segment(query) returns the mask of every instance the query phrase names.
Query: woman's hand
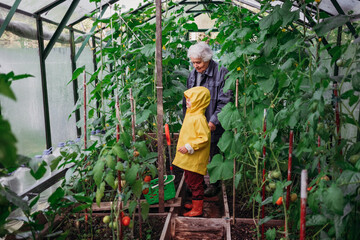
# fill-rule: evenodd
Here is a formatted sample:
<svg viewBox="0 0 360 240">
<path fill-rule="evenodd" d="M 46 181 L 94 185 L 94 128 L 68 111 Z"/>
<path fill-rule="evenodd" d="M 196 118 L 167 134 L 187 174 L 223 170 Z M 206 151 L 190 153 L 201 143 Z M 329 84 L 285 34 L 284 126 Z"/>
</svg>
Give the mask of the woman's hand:
<svg viewBox="0 0 360 240">
<path fill-rule="evenodd" d="M 188 152 L 188 150 L 184 147 L 186 146 L 181 146 L 183 147 L 179 147 L 178 152 L 179 152 L 183 154 L 189 153 Z"/>
<path fill-rule="evenodd" d="M 214 124 L 211 122 L 209 122 L 208 125 L 211 132 L 216 130 L 216 128 L 215 124 Z"/>
</svg>

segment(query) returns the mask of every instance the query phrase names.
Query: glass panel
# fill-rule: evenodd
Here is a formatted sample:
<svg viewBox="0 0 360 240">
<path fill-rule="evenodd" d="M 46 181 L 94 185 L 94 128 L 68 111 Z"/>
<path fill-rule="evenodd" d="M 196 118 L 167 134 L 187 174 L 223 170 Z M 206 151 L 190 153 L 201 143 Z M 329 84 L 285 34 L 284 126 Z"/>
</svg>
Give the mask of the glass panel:
<svg viewBox="0 0 360 240">
<path fill-rule="evenodd" d="M 59 142 L 63 142 L 69 140 L 75 140 L 76 136 L 75 116 L 68 118 L 74 106 L 73 87 L 71 83 L 67 85 L 67 83 L 71 80 L 72 74 L 71 70 L 70 51 L 69 45 L 68 47 L 54 48 L 52 49 L 46 61 L 47 84 L 48 90 L 49 107 L 52 142 L 53 146 L 56 146 Z"/>
<path fill-rule="evenodd" d="M 93 63 L 92 58 L 93 60 L 93 55 L 92 51 L 89 47 L 85 47 L 77 62 L 77 67 L 80 67 L 85 65 L 85 71 L 88 72 L 93 73 L 94 71 Z M 82 139 L 84 135 L 84 127 L 83 129 L 84 123 L 84 108 L 83 87 L 83 83 L 84 79 L 82 74 L 78 78 L 78 86 L 79 102 L 81 103 L 80 114 L 80 121 L 77 126 L 80 126 L 82 130 Z M 95 88 L 91 87 L 93 86 L 87 85 L 87 94 L 86 98 L 88 103 L 90 97 L 90 93 Z M 96 108 L 96 105 L 89 107 L 88 105 L 87 107 L 87 112 L 92 108 Z M 89 81 L 90 77 L 87 73 L 86 78 L 87 82 Z M 79 46 L 77 46 L 77 50 L 75 51 L 78 51 Z M 89 140 L 89 135 L 88 138 Z"/>
<path fill-rule="evenodd" d="M 19 80 L 13 82 L 11 86 L 16 96 L 17 102 L 4 97 L 0 97 L 3 117 L 10 122 L 12 130 L 17 139 L 17 143 L 18 153 L 32 157 L 37 154 L 41 154 L 46 145 L 45 140 L 44 118 L 43 109 L 41 83 L 37 41 L 21 38 L 9 32 L 5 32 L 0 41 L 0 72 L 7 73 L 13 71 L 16 75 L 28 73 L 35 77 Z M 22 19 L 33 25 L 35 20 L 32 18 L 28 18 L 21 15 Z M 19 17 L 15 15 L 14 18 L 16 19 Z"/>
</svg>

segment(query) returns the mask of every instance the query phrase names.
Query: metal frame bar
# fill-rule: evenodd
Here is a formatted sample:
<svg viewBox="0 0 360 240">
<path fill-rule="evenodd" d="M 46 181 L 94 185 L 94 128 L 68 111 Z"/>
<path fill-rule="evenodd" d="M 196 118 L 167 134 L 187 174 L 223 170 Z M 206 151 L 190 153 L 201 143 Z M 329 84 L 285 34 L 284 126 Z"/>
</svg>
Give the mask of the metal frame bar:
<svg viewBox="0 0 360 240">
<path fill-rule="evenodd" d="M 94 72 L 97 71 L 97 67 L 96 54 L 96 43 L 95 38 L 96 37 L 92 36 L 93 53 L 93 64 Z M 100 113 L 99 108 L 100 110 L 100 104 L 98 100 L 96 102 L 96 109 L 97 115 L 100 119 Z M 98 82 L 98 77 L 96 76 L 95 80 L 94 80 L 95 82 L 95 86 Z"/>
<path fill-rule="evenodd" d="M 345 13 L 337 1 L 338 0 L 331 0 L 332 3 L 335 8 L 338 12 L 339 14 L 344 15 L 345 15 Z M 349 21 L 345 23 L 351 32 L 354 37 L 357 38 L 358 38 L 358 34 L 357 34 L 355 29 L 352 24 Z"/>
<path fill-rule="evenodd" d="M 75 56 L 75 61 L 77 61 L 82 52 L 85 47 L 91 36 L 89 33 L 85 39 L 82 44 Z M 102 17 L 106 10 L 108 6 L 109 5 L 105 5 L 102 9 L 102 11 L 100 15 L 100 19 Z M 95 30 L 97 26 L 96 25 L 91 28 L 90 32 L 94 32 L 94 30 Z"/>
<path fill-rule="evenodd" d="M 76 70 L 77 66 L 76 67 L 75 52 L 74 34 L 74 30 L 70 30 L 70 47 L 71 55 L 70 57 L 71 59 L 72 73 Z M 78 80 L 77 78 L 72 81 L 73 89 L 74 105 L 76 105 L 79 98 L 78 91 Z M 75 118 L 76 124 L 80 119 L 80 111 L 81 110 L 77 109 L 75 111 Z M 81 128 L 76 126 L 77 136 L 78 137 L 82 136 L 81 135 Z"/>
<path fill-rule="evenodd" d="M 75 10 L 80 0 L 74 0 L 71 4 L 64 16 L 55 32 L 52 37 L 45 49 L 43 54 L 45 59 L 47 58 L 52 48 L 55 44 L 62 31 L 66 25 L 66 24 Z"/>
<path fill-rule="evenodd" d="M 147 22 L 155 18 L 157 16 L 155 15 L 151 17 L 144 22 Z M 193 7 L 189 8 L 186 12 L 189 10 L 190 10 L 198 6 L 199 5 L 201 4 L 197 4 Z M 170 6 L 167 10 L 167 11 L 172 9 L 177 5 L 172 5 L 174 6 Z M 180 2 L 179 1 L 178 5 L 183 4 L 185 4 L 183 3 L 187 1 L 185 0 L 184 0 Z M 163 10 L 162 13 L 165 13 L 165 10 Z"/>
<path fill-rule="evenodd" d="M 34 19 L 38 18 L 38 15 L 33 14 L 19 9 L 16 9 L 16 13 L 18 13 L 29 17 L 36 18 Z M 58 26 L 59 24 L 53 21 L 43 17 L 39 17 L 43 20 L 41 21 Z M 2 8 L 10 10 L 11 8 L 11 7 L 7 5 L 0 2 L 0 8 Z M 82 31 L 71 27 L 66 26 L 65 28 L 69 29 L 73 29 L 74 31 L 79 33 L 86 34 L 86 33 Z"/>
<path fill-rule="evenodd" d="M 44 114 L 45 128 L 46 144 L 46 148 L 48 149 L 52 146 L 51 135 L 50 117 L 49 110 L 48 97 L 47 88 L 46 75 L 45 58 L 43 52 L 44 54 L 44 48 L 43 29 L 42 20 L 39 16 L 36 20 L 37 28 L 38 45 L 39 49 L 39 56 L 40 66 L 41 76 L 42 90 L 43 102 Z"/>
<path fill-rule="evenodd" d="M 0 28 L 0 39 L 5 30 L 11 20 L 17 9 L 21 1 L 22 0 L 16 0 L 12 7 L 11 8 L 4 21 L 1 27 Z"/>
<path fill-rule="evenodd" d="M 69 24 L 70 25 L 72 26 L 77 24 L 86 19 L 90 17 L 87 16 L 84 16 L 80 18 Z M 110 5 L 115 3 L 119 1 L 120 0 L 112 0 L 104 4 L 100 7 L 100 9 L 106 7 L 106 8 Z M 96 10 L 97 12 L 97 7 L 96 9 L 90 12 L 90 14 L 95 12 Z"/>
<path fill-rule="evenodd" d="M 55 7 L 66 1 L 67 0 L 57 0 L 40 9 L 33 14 L 38 15 L 40 15 L 46 12 L 51 10 Z"/>
</svg>

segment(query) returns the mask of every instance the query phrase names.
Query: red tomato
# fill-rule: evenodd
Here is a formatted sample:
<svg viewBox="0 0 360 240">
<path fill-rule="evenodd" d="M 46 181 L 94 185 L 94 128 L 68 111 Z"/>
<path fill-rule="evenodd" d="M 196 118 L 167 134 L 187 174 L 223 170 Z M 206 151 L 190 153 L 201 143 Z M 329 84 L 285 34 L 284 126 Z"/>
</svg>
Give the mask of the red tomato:
<svg viewBox="0 0 360 240">
<path fill-rule="evenodd" d="M 149 188 L 147 188 L 142 191 L 142 192 L 144 195 L 148 194 L 149 190 Z"/>
<path fill-rule="evenodd" d="M 124 226 L 128 226 L 130 223 L 130 217 L 128 216 L 126 216 L 122 218 L 122 223 Z"/>
<path fill-rule="evenodd" d="M 147 175 L 146 177 L 145 175 L 144 182 L 150 182 L 151 180 L 151 176 Z"/>
<path fill-rule="evenodd" d="M 276 202 L 277 205 L 279 206 L 283 204 L 283 197 L 279 197 L 277 201 Z"/>
</svg>

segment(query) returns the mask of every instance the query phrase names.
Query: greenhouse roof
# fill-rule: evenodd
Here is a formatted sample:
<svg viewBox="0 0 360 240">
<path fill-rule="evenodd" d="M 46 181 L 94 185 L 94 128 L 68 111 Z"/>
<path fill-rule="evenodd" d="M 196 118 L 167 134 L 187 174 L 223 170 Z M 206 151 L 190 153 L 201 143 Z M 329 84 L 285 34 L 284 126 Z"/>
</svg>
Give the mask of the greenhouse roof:
<svg viewBox="0 0 360 240">
<path fill-rule="evenodd" d="M 120 5 L 123 12 L 138 8 L 143 4 L 143 0 L 134 0 L 130 1 L 122 0 L 105 0 L 98 3 L 93 1 L 91 2 L 87 0 L 55 0 L 51 1 L 45 0 L 0 0 L 0 7 L 9 9 L 11 8 L 15 8 L 17 12 L 33 16 L 40 15 L 42 18 L 51 22 L 59 24 L 67 13 L 73 8 L 73 10 L 67 22 L 67 25 L 73 25 L 86 18 L 88 14 L 92 12 L 98 8 L 111 5 L 115 3 Z M 354 15 L 360 14 L 360 0 L 322 0 L 319 6 L 319 9 L 332 15 L 344 14 L 348 14 L 350 13 Z M 260 9 L 260 1 L 250 0 L 233 0 L 233 2 L 247 8 Z M 202 1 L 196 0 L 175 0 L 176 3 L 194 5 L 207 4 L 212 2 L 217 3 L 225 2 L 223 0 L 219 1 L 203 0 Z M 272 4 L 282 4 L 282 1 L 272 1 Z M 150 4 L 153 2 L 149 1 L 145 4 Z M 309 9 L 311 9 L 311 4 L 309 4 Z M 105 12 L 105 16 L 109 14 Z"/>
</svg>

